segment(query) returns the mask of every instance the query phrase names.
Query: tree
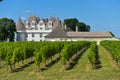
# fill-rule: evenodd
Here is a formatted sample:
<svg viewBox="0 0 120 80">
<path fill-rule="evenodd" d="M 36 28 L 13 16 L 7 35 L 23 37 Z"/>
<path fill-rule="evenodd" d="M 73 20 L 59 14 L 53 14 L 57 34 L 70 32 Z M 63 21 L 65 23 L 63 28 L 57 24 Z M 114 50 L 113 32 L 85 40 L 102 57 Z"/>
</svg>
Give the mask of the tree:
<svg viewBox="0 0 120 80">
<path fill-rule="evenodd" d="M 4 0 L 0 0 L 0 2 L 2 1 Z"/>
<path fill-rule="evenodd" d="M 65 23 L 67 27 L 69 27 L 74 31 L 75 31 L 75 27 L 78 22 L 79 24 L 79 22 L 76 18 L 73 18 L 69 19 L 65 19 L 64 21 L 64 25 Z"/>
<path fill-rule="evenodd" d="M 80 22 L 78 24 L 77 22 L 78 30 L 79 31 L 90 31 L 90 26 L 85 24 L 86 23 Z"/>
<path fill-rule="evenodd" d="M 86 23 L 80 22 L 75 18 L 71 18 L 69 19 L 65 19 L 64 21 L 64 25 L 65 23 L 67 27 L 70 27 L 74 32 L 76 30 L 76 26 L 78 26 L 78 31 L 90 31 L 90 26 L 85 24 Z"/>
<path fill-rule="evenodd" d="M 11 19 L 6 18 L 2 18 L 1 20 L 0 18 L 0 41 L 7 41 L 8 38 L 9 40 L 10 41 L 14 41 L 14 32 L 16 31 L 16 27 L 15 22 Z"/>
<path fill-rule="evenodd" d="M 110 30 L 109 32 L 114 38 L 115 36 Z"/>
</svg>

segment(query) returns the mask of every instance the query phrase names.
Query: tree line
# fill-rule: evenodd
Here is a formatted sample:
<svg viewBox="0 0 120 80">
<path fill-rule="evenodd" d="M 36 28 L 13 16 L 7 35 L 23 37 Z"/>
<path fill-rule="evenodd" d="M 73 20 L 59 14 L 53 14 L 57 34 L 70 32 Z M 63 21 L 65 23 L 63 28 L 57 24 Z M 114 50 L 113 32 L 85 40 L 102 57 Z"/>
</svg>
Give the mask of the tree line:
<svg viewBox="0 0 120 80">
<path fill-rule="evenodd" d="M 65 19 L 64 21 L 64 25 L 66 25 L 66 27 L 70 28 L 74 31 L 76 31 L 76 25 L 78 27 L 78 31 L 85 31 L 89 32 L 90 30 L 90 25 L 88 25 L 83 22 L 78 22 L 80 21 L 76 18 L 68 18 L 70 19 Z"/>
<path fill-rule="evenodd" d="M 16 32 L 16 26 L 14 20 L 6 18 L 1 18 L 0 21 L 0 41 L 5 41 L 9 40 L 10 41 L 14 41 L 14 34 L 15 36 L 14 32 Z"/>
</svg>

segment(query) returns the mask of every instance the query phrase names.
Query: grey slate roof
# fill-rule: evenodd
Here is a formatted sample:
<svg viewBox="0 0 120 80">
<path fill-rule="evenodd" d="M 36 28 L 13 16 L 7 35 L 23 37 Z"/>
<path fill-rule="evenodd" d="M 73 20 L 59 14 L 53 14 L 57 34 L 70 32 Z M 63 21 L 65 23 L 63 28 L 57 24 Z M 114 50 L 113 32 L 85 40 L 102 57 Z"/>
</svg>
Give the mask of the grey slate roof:
<svg viewBox="0 0 120 80">
<path fill-rule="evenodd" d="M 54 30 L 56 27 L 61 26 L 62 26 L 62 24 L 60 20 L 58 19 L 56 19 L 53 26 L 52 30 Z"/>
<path fill-rule="evenodd" d="M 57 26 L 53 31 L 46 36 L 44 37 L 49 38 L 63 38 L 67 37 L 67 35 L 63 28 L 59 26 Z"/>
</svg>

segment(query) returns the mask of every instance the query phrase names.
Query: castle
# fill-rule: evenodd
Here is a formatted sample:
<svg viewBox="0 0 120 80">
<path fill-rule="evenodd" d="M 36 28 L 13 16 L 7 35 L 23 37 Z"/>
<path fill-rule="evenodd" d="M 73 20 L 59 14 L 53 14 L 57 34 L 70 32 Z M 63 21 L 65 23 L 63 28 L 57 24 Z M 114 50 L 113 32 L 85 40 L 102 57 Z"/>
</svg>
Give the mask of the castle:
<svg viewBox="0 0 120 80">
<path fill-rule="evenodd" d="M 23 23 L 21 19 L 19 17 L 18 22 L 16 28 L 17 31 L 16 36 L 16 40 L 19 41 L 78 41 L 82 40 L 93 41 L 97 41 L 97 45 L 98 43 L 99 45 L 100 41 L 105 40 L 119 40 L 109 32 L 80 32 L 78 31 L 78 27 L 76 27 L 76 31 L 70 31 L 72 30 L 68 28 L 64 25 L 63 24 L 58 18 L 51 17 L 50 19 L 40 19 L 39 17 L 33 16 L 31 16 Z"/>
<path fill-rule="evenodd" d="M 58 18 L 51 17 L 50 19 L 40 19 L 39 17 L 33 16 L 31 16 L 27 19 L 29 20 L 27 20 L 23 23 L 20 17 L 18 20 L 18 22 L 16 27 L 17 33 L 16 37 L 18 38 L 15 40 L 20 41 L 45 41 L 45 36 L 49 34 L 50 32 L 56 28 L 56 26 L 59 26 L 57 25 L 61 26 L 62 23 L 61 22 Z"/>
</svg>

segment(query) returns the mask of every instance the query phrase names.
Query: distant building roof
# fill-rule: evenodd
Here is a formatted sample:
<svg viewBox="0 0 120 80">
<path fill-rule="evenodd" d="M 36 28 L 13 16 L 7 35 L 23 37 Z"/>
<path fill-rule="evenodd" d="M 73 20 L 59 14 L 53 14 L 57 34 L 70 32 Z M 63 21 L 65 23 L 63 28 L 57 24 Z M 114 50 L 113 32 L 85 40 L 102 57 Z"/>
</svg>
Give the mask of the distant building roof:
<svg viewBox="0 0 120 80">
<path fill-rule="evenodd" d="M 22 22 L 21 18 L 19 18 L 18 21 L 16 28 L 18 30 L 24 30 L 25 28 L 24 24 Z"/>
<path fill-rule="evenodd" d="M 67 36 L 69 37 L 76 38 L 109 38 L 113 37 L 110 32 L 67 32 Z"/>
<path fill-rule="evenodd" d="M 72 32 L 68 31 L 68 32 L 63 29 L 63 28 L 59 26 L 55 28 L 51 33 L 46 36 L 46 38 L 110 38 L 115 37 L 109 32 Z"/>
</svg>

